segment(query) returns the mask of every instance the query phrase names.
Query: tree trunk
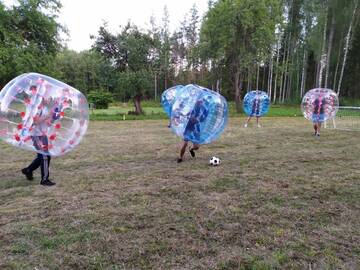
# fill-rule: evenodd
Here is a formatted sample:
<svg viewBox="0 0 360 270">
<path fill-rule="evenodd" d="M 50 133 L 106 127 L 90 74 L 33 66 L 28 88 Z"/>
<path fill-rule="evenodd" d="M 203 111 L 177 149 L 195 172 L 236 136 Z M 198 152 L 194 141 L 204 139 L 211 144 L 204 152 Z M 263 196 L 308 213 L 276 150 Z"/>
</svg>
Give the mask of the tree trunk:
<svg viewBox="0 0 360 270">
<path fill-rule="evenodd" d="M 285 51 L 285 55 L 283 63 L 285 64 L 285 68 L 283 72 L 284 77 L 282 79 L 284 80 L 280 83 L 282 83 L 281 92 L 280 97 L 281 95 L 281 103 L 283 104 L 285 100 L 285 96 L 287 84 L 288 78 L 288 70 L 289 62 L 291 47 L 291 33 L 289 33 L 289 37 L 287 43 L 286 49 Z"/>
<path fill-rule="evenodd" d="M 157 99 L 157 75 L 155 72 L 154 79 L 154 89 L 155 87 L 154 91 L 155 90 L 154 96 L 155 102 Z"/>
<path fill-rule="evenodd" d="M 274 84 L 274 88 L 273 103 L 277 102 L 276 101 L 277 95 L 277 89 L 278 73 L 279 57 L 280 51 L 280 47 L 281 46 L 277 45 L 278 46 L 277 51 L 276 64 L 275 66 L 276 70 Z"/>
<path fill-rule="evenodd" d="M 319 87 L 319 80 L 320 66 L 319 62 L 321 61 L 317 61 L 316 64 L 316 72 L 315 83 L 315 87 Z"/>
<path fill-rule="evenodd" d="M 259 74 L 260 66 L 257 62 L 257 70 L 256 85 L 256 90 L 259 90 Z"/>
<path fill-rule="evenodd" d="M 293 80 L 293 76 L 291 75 L 294 75 L 290 72 L 287 73 L 289 73 L 288 78 L 288 84 L 287 86 L 285 98 L 286 100 L 290 100 L 291 94 L 292 84 Z"/>
<path fill-rule="evenodd" d="M 327 55 L 326 60 L 326 70 L 324 86 L 326 88 L 328 87 L 328 83 L 329 73 L 331 61 L 331 54 L 333 39 L 334 35 L 335 21 L 335 17 L 334 12 L 331 12 L 332 19 L 331 20 L 331 26 L 329 39 Z"/>
<path fill-rule="evenodd" d="M 283 88 L 284 78 L 286 78 L 286 77 L 285 73 L 286 69 L 284 69 L 286 65 L 287 49 L 287 45 L 284 50 L 284 55 L 282 60 L 281 69 L 281 76 L 279 90 L 279 103 L 282 103 Z"/>
<path fill-rule="evenodd" d="M 319 62 L 320 67 L 318 75 L 318 80 L 317 87 L 322 87 L 323 73 L 324 67 L 327 65 L 326 53 L 325 54 L 326 48 L 326 42 L 327 24 L 327 20 L 328 8 L 326 8 L 325 21 L 324 30 L 323 28 L 323 33 L 322 48 L 320 57 Z"/>
<path fill-rule="evenodd" d="M 294 96 L 295 97 L 299 94 L 301 90 L 300 91 L 301 87 L 301 77 L 300 72 L 301 68 L 299 60 L 299 57 L 297 57 L 297 63 L 298 69 L 296 73 L 296 92 Z"/>
<path fill-rule="evenodd" d="M 266 70 L 266 66 L 264 64 L 263 70 L 263 74 L 262 81 L 261 90 L 264 90 L 265 88 L 264 84 L 265 85 Z"/>
<path fill-rule="evenodd" d="M 348 52 L 351 45 L 350 41 L 351 37 L 352 28 L 354 20 L 358 5 L 358 2 L 356 1 L 355 7 L 353 12 L 349 27 L 347 35 L 345 41 L 344 56 L 341 71 L 338 85 L 337 94 L 339 95 L 340 93 L 343 76 L 346 63 L 347 57 Z"/>
<path fill-rule="evenodd" d="M 308 15 L 306 16 L 305 25 L 305 30 L 304 49 L 303 59 L 302 68 L 301 84 L 300 91 L 300 98 L 302 98 L 304 96 L 307 83 L 307 79 L 308 59 L 309 56 L 308 51 L 308 36 L 311 30 L 312 21 L 312 17 Z"/>
<path fill-rule="evenodd" d="M 284 104 L 285 102 L 285 97 L 287 84 L 288 78 L 287 67 L 286 65 L 286 69 L 284 73 L 284 78 L 283 85 L 282 94 L 281 103 Z"/>
<path fill-rule="evenodd" d="M 298 54 L 291 49 L 296 46 L 292 46 L 292 42 L 290 42 L 290 44 L 288 54 L 289 58 L 288 56 L 287 73 L 287 82 L 285 92 L 285 98 L 283 101 L 284 104 L 285 100 L 290 100 L 292 87 L 293 77 L 292 69 L 293 69 L 294 63 L 294 59 L 293 55 L 295 52 L 296 56 Z M 291 57 L 289 56 L 292 55 Z"/>
<path fill-rule="evenodd" d="M 281 75 L 279 89 L 279 93 L 278 102 L 281 103 L 282 101 L 282 96 L 283 86 L 284 76 L 284 72 L 285 71 L 281 70 Z"/>
<path fill-rule="evenodd" d="M 306 85 L 307 61 L 307 51 L 305 46 L 304 48 L 303 63 L 302 70 L 301 81 L 300 94 L 300 98 L 302 98 L 304 94 Z"/>
<path fill-rule="evenodd" d="M 237 114 L 241 112 L 241 96 L 242 80 L 240 71 L 237 71 L 235 75 L 235 100 Z"/>
<path fill-rule="evenodd" d="M 168 89 L 168 83 L 167 76 L 167 72 L 165 72 L 164 77 L 164 88 L 167 89 Z"/>
<path fill-rule="evenodd" d="M 270 61 L 272 60 L 270 60 L 268 64 L 268 68 L 267 79 L 267 87 L 265 89 L 267 90 L 267 94 L 269 95 L 270 81 L 271 66 Z"/>
<path fill-rule="evenodd" d="M 334 77 L 333 86 L 334 91 L 336 91 L 337 81 L 337 77 L 340 61 L 341 55 L 341 51 L 343 39 L 343 36 L 340 40 L 339 45 L 339 47 L 337 59 L 337 63 L 336 65 Z"/>
<path fill-rule="evenodd" d="M 286 89 L 288 80 L 288 57 L 289 57 L 287 54 L 285 64 L 284 76 L 282 84 L 281 97 L 281 103 L 284 104 L 285 100 Z"/>
<path fill-rule="evenodd" d="M 268 81 L 268 85 L 267 89 L 270 100 L 271 100 L 272 94 L 272 88 L 273 72 L 273 62 L 272 55 L 271 55 L 269 67 Z"/>
<path fill-rule="evenodd" d="M 287 77 L 288 79 L 287 75 L 287 71 L 285 69 L 284 76 L 282 84 L 281 97 L 281 104 L 284 104 L 285 100 L 285 95 L 286 87 Z M 286 68 L 287 70 L 287 67 Z"/>
<path fill-rule="evenodd" d="M 135 110 L 135 114 L 139 115 L 143 114 L 143 111 L 141 105 L 141 99 L 142 95 L 141 94 L 137 94 L 139 95 L 134 96 L 134 102 Z"/>
<path fill-rule="evenodd" d="M 216 92 L 221 93 L 221 79 L 217 79 L 216 84 Z"/>
</svg>

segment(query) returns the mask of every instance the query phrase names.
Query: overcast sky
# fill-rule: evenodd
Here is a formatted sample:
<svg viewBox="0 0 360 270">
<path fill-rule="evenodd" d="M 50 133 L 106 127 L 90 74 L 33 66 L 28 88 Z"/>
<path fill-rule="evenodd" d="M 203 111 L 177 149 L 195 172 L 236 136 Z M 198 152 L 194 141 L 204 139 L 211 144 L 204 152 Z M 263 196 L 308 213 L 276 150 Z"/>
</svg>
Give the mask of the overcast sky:
<svg viewBox="0 0 360 270">
<path fill-rule="evenodd" d="M 119 29 L 119 25 L 124 25 L 129 21 L 144 29 L 148 28 L 151 15 L 154 15 L 159 25 L 163 16 L 164 6 L 166 5 L 169 11 L 170 27 L 171 31 L 175 30 L 180 24 L 181 21 L 195 3 L 201 16 L 207 9 L 207 4 L 208 0 L 60 0 L 63 6 L 59 18 L 59 22 L 66 26 L 69 31 L 69 35 L 67 44 L 68 48 L 78 51 L 89 49 L 92 43 L 89 36 L 92 34 L 96 35 L 100 26 L 106 21 L 110 29 L 114 34 Z M 17 1 L 15 0 L 3 0 L 7 6 Z"/>
</svg>

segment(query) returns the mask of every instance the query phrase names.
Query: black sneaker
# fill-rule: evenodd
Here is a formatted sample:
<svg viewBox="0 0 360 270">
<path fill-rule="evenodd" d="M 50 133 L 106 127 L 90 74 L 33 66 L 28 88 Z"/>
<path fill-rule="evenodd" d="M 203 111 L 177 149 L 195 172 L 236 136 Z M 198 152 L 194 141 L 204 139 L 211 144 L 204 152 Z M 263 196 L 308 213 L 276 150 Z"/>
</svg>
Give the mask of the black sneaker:
<svg viewBox="0 0 360 270">
<path fill-rule="evenodd" d="M 178 158 L 177 161 L 177 163 L 181 163 L 183 160 L 180 158 Z"/>
<path fill-rule="evenodd" d="M 195 155 L 195 152 L 191 147 L 189 151 L 191 155 L 194 159 Z"/>
<path fill-rule="evenodd" d="M 30 181 L 33 180 L 33 173 L 27 170 L 29 169 L 25 168 L 20 171 L 26 176 L 26 179 Z"/>
<path fill-rule="evenodd" d="M 43 180 L 39 183 L 42 185 L 47 186 L 51 186 L 56 185 L 56 183 L 51 181 L 47 179 L 48 180 Z"/>
</svg>

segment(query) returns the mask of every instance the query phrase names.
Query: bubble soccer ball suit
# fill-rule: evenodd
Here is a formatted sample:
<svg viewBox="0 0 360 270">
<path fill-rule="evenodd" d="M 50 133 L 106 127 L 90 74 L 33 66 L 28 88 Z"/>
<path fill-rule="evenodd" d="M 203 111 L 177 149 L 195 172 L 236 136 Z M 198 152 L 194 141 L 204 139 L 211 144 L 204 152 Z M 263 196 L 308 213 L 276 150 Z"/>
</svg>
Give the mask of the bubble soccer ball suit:
<svg viewBox="0 0 360 270">
<path fill-rule="evenodd" d="M 87 130 L 89 119 L 87 100 L 83 94 L 77 90 L 66 84 L 47 76 L 35 73 L 28 73 L 19 76 L 12 80 L 4 87 L 0 93 L 0 139 L 14 146 L 42 154 L 54 156 L 61 156 L 72 150 L 75 146 L 79 144 Z"/>
<path fill-rule="evenodd" d="M 161 103 L 165 112 L 168 116 L 168 117 L 172 117 L 171 116 L 172 107 L 175 101 L 176 96 L 179 90 L 180 90 L 185 86 L 181 85 L 177 85 L 177 86 L 172 87 L 163 92 L 162 96 L 161 97 Z"/>
<path fill-rule="evenodd" d="M 269 109 L 270 105 L 270 99 L 266 92 L 258 90 L 254 90 L 247 93 L 244 98 L 243 103 L 243 109 L 246 115 L 254 117 L 252 116 L 260 117 L 266 115 Z"/>
<path fill-rule="evenodd" d="M 228 108 L 227 103 L 224 97 L 217 93 L 208 89 L 195 85 L 191 84 L 186 86 L 179 86 L 168 89 L 162 95 L 162 104 L 170 119 L 170 126 L 173 132 L 184 140 L 193 142 L 195 144 L 207 144 L 217 139 L 224 130 L 226 126 L 228 118 Z"/>
<path fill-rule="evenodd" d="M 302 112 L 305 118 L 313 122 L 322 122 L 326 121 L 335 117 L 337 112 L 339 108 L 339 102 L 337 94 L 333 90 L 324 88 L 317 88 L 308 91 L 304 96 L 302 100 L 301 107 Z"/>
</svg>

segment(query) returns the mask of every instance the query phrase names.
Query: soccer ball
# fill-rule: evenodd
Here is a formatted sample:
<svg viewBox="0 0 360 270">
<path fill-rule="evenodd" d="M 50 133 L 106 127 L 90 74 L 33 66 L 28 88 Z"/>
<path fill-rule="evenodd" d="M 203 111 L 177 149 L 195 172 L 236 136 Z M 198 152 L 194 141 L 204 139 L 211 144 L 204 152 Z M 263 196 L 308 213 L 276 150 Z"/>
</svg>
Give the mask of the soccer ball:
<svg viewBox="0 0 360 270">
<path fill-rule="evenodd" d="M 218 166 L 220 163 L 220 159 L 214 156 L 214 157 L 211 158 L 209 162 L 210 165 L 214 166 Z"/>
</svg>

